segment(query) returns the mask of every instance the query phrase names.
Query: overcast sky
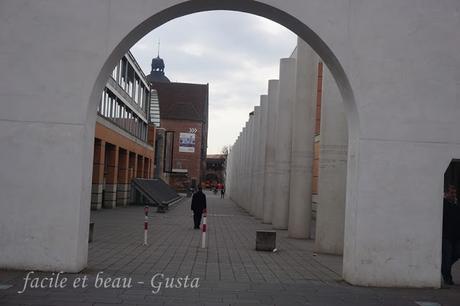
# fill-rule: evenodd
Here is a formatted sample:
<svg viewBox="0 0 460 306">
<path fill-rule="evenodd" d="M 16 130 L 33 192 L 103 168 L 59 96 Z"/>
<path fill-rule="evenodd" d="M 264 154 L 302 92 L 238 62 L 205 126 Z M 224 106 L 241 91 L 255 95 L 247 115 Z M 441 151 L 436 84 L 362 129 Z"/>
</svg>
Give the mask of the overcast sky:
<svg viewBox="0 0 460 306">
<path fill-rule="evenodd" d="M 160 56 L 165 62 L 165 75 L 173 82 L 209 84 L 209 121 L 208 154 L 219 153 L 224 146 L 233 144 L 255 105 L 260 105 L 260 94 L 266 94 L 268 79 L 278 79 L 280 58 L 289 57 L 296 44 L 296 35 L 276 23 L 264 18 L 244 13 L 225 11 L 214 11 L 198 13 L 172 20 L 151 32 L 132 47 L 131 51 L 147 76 L 150 72 L 151 59 L 157 56 L 158 39 L 161 41 Z"/>
</svg>

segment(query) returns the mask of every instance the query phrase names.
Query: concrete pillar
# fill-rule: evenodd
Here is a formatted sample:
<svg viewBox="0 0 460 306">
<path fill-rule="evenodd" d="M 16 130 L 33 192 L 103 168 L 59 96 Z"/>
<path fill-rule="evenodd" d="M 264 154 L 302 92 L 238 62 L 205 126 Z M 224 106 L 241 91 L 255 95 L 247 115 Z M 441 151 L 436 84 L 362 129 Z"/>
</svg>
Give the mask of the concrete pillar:
<svg viewBox="0 0 460 306">
<path fill-rule="evenodd" d="M 255 106 L 254 109 L 253 114 L 251 117 L 251 130 L 250 137 L 251 139 L 249 144 L 250 156 L 250 182 L 248 194 L 250 203 L 251 210 L 251 214 L 256 217 L 256 212 L 257 206 L 255 189 L 256 191 L 256 185 L 258 184 L 255 173 L 257 170 L 257 160 L 258 158 L 256 150 L 257 150 L 256 140 L 258 136 L 257 125 L 259 106 Z"/>
<path fill-rule="evenodd" d="M 319 202 L 317 210 L 316 233 L 315 247 L 318 252 L 336 254 L 343 254 L 344 232 L 346 189 L 347 161 L 347 144 L 348 140 L 347 131 L 347 124 L 342 100 L 336 84 L 330 72 L 324 68 L 323 79 L 323 91 L 321 115 L 320 146 L 319 193 Z"/>
<path fill-rule="evenodd" d="M 297 62 L 296 77 L 296 96 L 293 109 L 292 130 L 292 141 L 291 162 L 290 185 L 289 216 L 289 223 L 288 227 L 289 237 L 306 239 L 310 237 L 311 213 L 311 193 L 313 152 L 316 100 L 316 81 L 317 63 L 319 58 L 316 54 L 305 42 L 298 38 L 297 43 L 297 51 L 296 58 Z"/>
<path fill-rule="evenodd" d="M 278 115 L 279 93 L 279 80 L 269 80 L 268 85 L 267 122 L 267 138 L 265 150 L 266 151 L 265 172 L 266 174 L 264 180 L 264 210 L 263 223 L 272 223 L 273 206 L 275 187 L 276 189 L 275 172 L 275 153 L 277 140 L 276 133 L 276 128 Z"/>
<path fill-rule="evenodd" d="M 264 188 L 265 166 L 265 150 L 267 131 L 267 103 L 268 95 L 260 95 L 260 104 L 258 126 L 258 139 L 256 139 L 257 145 L 257 168 L 255 173 L 257 182 L 258 182 L 254 191 L 256 195 L 256 217 L 262 219 L 264 215 Z"/>
<path fill-rule="evenodd" d="M 235 202 L 239 204 L 241 199 L 240 196 L 241 196 L 242 166 L 242 152 L 241 148 L 243 139 L 243 132 L 241 131 L 238 138 L 237 150 L 235 156 L 235 165 L 236 169 L 235 178 L 235 191 L 234 198 Z"/>
<path fill-rule="evenodd" d="M 232 147 L 231 158 L 231 184 L 229 192 L 228 197 L 235 202 L 236 202 L 238 189 L 237 180 L 235 179 L 238 175 L 238 155 L 239 153 L 238 148 L 240 140 L 240 134 Z"/>
<path fill-rule="evenodd" d="M 253 116 L 249 115 L 247 128 L 246 131 L 246 142 L 245 146 L 246 156 L 246 165 L 245 169 L 246 173 L 246 180 L 244 194 L 245 200 L 245 204 L 246 202 L 248 212 L 252 215 L 252 210 L 250 193 L 251 187 L 251 167 L 252 163 L 251 156 L 251 149 L 250 149 L 252 137 L 252 117 Z"/>
<path fill-rule="evenodd" d="M 232 147 L 230 147 L 229 146 L 226 160 L 225 175 L 225 180 L 224 182 L 226 194 L 227 198 L 230 198 L 231 194 L 232 182 L 232 155 L 231 150 L 232 152 Z"/>
<path fill-rule="evenodd" d="M 244 183 L 244 179 L 245 161 L 244 142 L 245 144 L 245 129 L 244 126 L 241 132 L 240 153 L 239 152 L 240 157 L 239 158 L 240 162 L 239 169 L 239 179 L 238 186 L 239 184 L 238 193 L 238 202 L 243 208 L 242 204 L 242 200 Z"/>
<path fill-rule="evenodd" d="M 279 98 L 277 127 L 276 136 L 277 134 L 275 160 L 275 172 L 276 180 L 275 193 L 273 205 L 272 220 L 272 224 L 275 229 L 288 229 L 290 186 L 290 169 L 292 129 L 292 123 L 293 107 L 296 95 L 295 91 L 296 85 L 296 60 L 292 58 L 280 59 L 280 75 Z"/>
<path fill-rule="evenodd" d="M 117 189 L 118 169 L 119 147 L 111 144 L 106 144 L 106 173 L 105 180 L 104 193 L 103 208 L 116 208 Z"/>
<path fill-rule="evenodd" d="M 128 202 L 129 196 L 129 155 L 127 150 L 119 148 L 118 168 L 117 191 L 116 206 L 126 207 Z"/>
<path fill-rule="evenodd" d="M 91 209 L 95 209 L 97 210 L 102 208 L 103 191 L 104 181 L 104 174 L 105 152 L 105 141 L 99 139 L 95 139 L 94 144 L 93 172 L 92 179 L 91 207 Z"/>
<path fill-rule="evenodd" d="M 225 177 L 225 184 L 226 194 L 227 198 L 231 199 L 232 197 L 232 193 L 234 192 L 233 187 L 234 189 L 233 180 L 234 167 L 233 165 L 234 151 L 236 143 L 236 142 L 231 146 L 229 148 L 226 162 Z"/>
<path fill-rule="evenodd" d="M 251 210 L 249 197 L 250 185 L 250 162 L 251 164 L 250 156 L 250 152 L 249 148 L 250 142 L 251 117 L 250 115 L 247 122 L 247 123 L 247 127 L 245 131 L 245 144 L 244 148 L 245 152 L 245 166 L 244 171 L 245 175 L 244 190 L 243 192 L 244 202 L 246 206 L 246 210 L 250 213 L 251 213 L 250 208 Z"/>
<path fill-rule="evenodd" d="M 242 162 L 243 166 L 242 168 L 241 185 L 240 204 L 246 211 L 250 211 L 249 210 L 247 198 L 248 187 L 247 189 L 248 181 L 248 170 L 249 160 L 247 147 L 248 145 L 248 130 L 249 122 L 247 120 L 245 127 L 243 128 L 243 132 L 242 155 L 243 159 Z"/>
</svg>

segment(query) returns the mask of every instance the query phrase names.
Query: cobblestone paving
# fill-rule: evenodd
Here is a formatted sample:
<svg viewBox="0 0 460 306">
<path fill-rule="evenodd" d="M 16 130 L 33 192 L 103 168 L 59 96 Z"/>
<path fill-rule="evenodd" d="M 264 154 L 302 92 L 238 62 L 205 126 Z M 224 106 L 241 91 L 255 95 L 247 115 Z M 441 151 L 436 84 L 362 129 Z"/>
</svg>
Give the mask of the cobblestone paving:
<svg viewBox="0 0 460 306">
<path fill-rule="evenodd" d="M 441 290 L 419 289 L 380 289 L 349 286 L 341 280 L 341 256 L 314 255 L 312 241 L 289 239 L 286 231 L 277 231 L 277 253 L 255 251 L 255 231 L 259 229 L 271 229 L 269 225 L 264 225 L 228 200 L 222 200 L 208 193 L 208 247 L 201 249 L 201 231 L 194 230 L 190 208 L 190 199 L 185 199 L 165 214 L 150 213 L 149 246 L 143 246 L 143 207 L 132 207 L 92 212 L 92 219 L 95 223 L 94 242 L 90 244 L 88 268 L 80 273 L 59 275 L 68 278 L 67 288 L 56 288 L 54 281 L 51 289 L 28 289 L 22 294 L 16 293 L 23 289 L 27 271 L 0 271 L 0 305 L 208 305 L 413 305 L 460 305 L 460 287 L 456 286 Z M 87 276 L 87 288 L 73 288 L 74 279 Z M 111 278 L 110 284 L 126 288 L 94 288 Z M 199 278 L 199 288 L 184 288 L 186 275 L 188 287 L 193 284 L 192 279 Z M 34 272 L 31 277 L 52 277 L 51 273 Z M 168 288 L 173 279 L 176 286 L 181 278 L 182 288 Z M 454 276 L 460 281 L 458 270 Z M 6 289 L 1 285 L 11 285 Z"/>
</svg>

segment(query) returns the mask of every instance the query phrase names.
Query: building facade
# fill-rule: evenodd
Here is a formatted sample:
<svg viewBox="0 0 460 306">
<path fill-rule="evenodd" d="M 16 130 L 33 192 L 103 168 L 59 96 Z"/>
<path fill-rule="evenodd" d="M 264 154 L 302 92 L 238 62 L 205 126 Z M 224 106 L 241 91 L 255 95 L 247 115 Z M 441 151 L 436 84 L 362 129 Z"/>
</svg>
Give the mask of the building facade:
<svg viewBox="0 0 460 306">
<path fill-rule="evenodd" d="M 150 83 L 152 100 L 158 101 L 159 110 L 152 110 L 152 116 L 161 113 L 160 126 L 161 130 L 161 137 L 164 137 L 163 150 L 156 155 L 163 155 L 162 160 L 155 163 L 163 169 L 157 169 L 156 173 L 162 173 L 162 177 L 178 191 L 184 191 L 188 188 L 197 184 L 204 180 L 206 161 L 208 126 L 208 106 L 209 88 L 208 84 L 198 84 L 171 82 L 164 74 L 165 65 L 163 60 L 158 56 L 152 59 L 151 72 L 146 78 Z"/>
<path fill-rule="evenodd" d="M 98 114 L 95 130 L 91 209 L 112 208 L 119 206 L 126 206 L 130 200 L 130 182 L 132 178 L 151 178 L 153 174 L 153 169 L 155 134 L 155 118 L 151 119 L 150 112 L 156 107 L 151 103 L 150 88 L 146 78 L 132 54 L 128 52 L 119 62 L 112 72 L 102 93 L 100 103 L 97 109 Z"/>
<path fill-rule="evenodd" d="M 206 166 L 205 179 L 204 183 L 206 188 L 211 188 L 215 187 L 219 183 L 225 183 L 225 171 L 227 154 L 211 154 L 207 155 L 206 162 Z"/>
</svg>

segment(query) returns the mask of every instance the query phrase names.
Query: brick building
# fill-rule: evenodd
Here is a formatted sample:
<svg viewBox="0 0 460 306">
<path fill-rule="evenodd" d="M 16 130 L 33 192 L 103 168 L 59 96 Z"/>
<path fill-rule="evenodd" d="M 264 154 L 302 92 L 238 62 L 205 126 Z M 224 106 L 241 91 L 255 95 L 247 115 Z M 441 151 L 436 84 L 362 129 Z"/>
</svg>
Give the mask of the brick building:
<svg viewBox="0 0 460 306">
<path fill-rule="evenodd" d="M 159 118 L 152 118 L 149 114 L 149 110 L 154 109 L 150 101 L 150 88 L 145 76 L 131 53 L 127 53 L 113 70 L 102 93 L 100 103 L 97 109 L 98 113 L 95 132 L 91 205 L 92 209 L 111 208 L 118 206 L 126 206 L 130 198 L 130 180 L 137 177 L 148 178 L 153 177 L 153 166 L 155 135 L 155 129 L 159 122 Z"/>
<path fill-rule="evenodd" d="M 205 180 L 206 188 L 211 188 L 217 185 L 217 183 L 225 183 L 225 173 L 227 154 L 212 154 L 208 155 L 207 154 L 206 165 Z"/>
<path fill-rule="evenodd" d="M 208 106 L 209 88 L 208 84 L 198 84 L 171 82 L 164 74 L 164 61 L 158 56 L 152 60 L 151 73 L 146 77 L 150 84 L 152 97 L 156 97 L 159 104 L 159 114 L 161 112 L 160 127 L 165 130 L 164 155 L 161 165 L 164 179 L 177 190 L 182 191 L 203 181 L 206 164 L 208 125 Z"/>
</svg>

